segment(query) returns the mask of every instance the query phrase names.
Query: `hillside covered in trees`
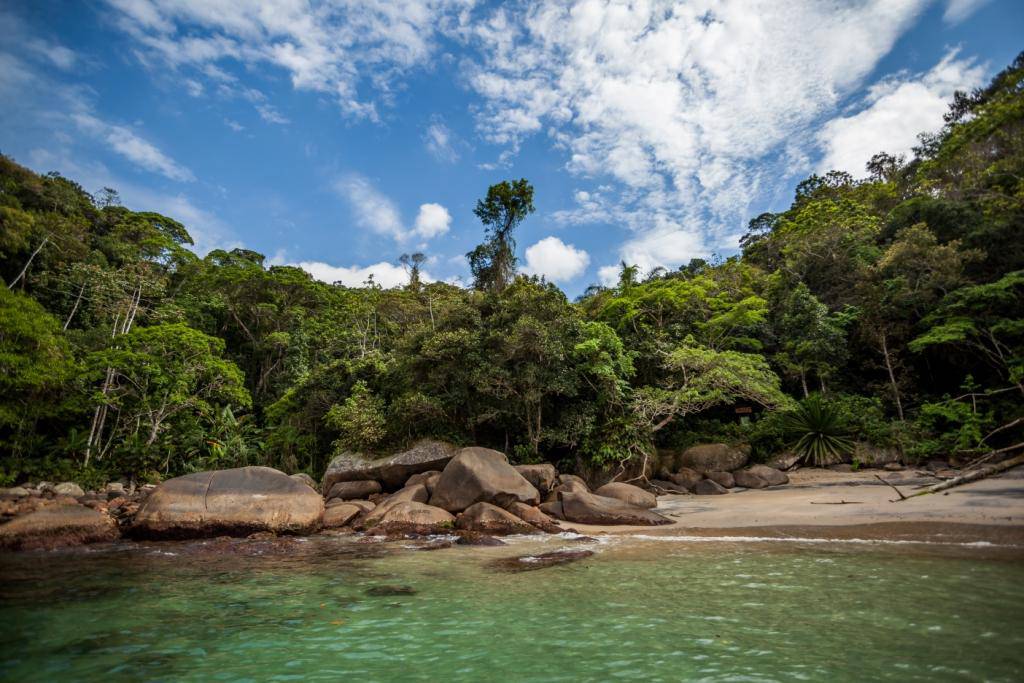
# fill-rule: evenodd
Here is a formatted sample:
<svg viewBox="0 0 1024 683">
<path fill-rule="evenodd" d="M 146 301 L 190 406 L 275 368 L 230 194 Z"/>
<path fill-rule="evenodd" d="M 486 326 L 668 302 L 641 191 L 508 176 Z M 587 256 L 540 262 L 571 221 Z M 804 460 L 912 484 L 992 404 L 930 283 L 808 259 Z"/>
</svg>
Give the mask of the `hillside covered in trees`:
<svg viewBox="0 0 1024 683">
<path fill-rule="evenodd" d="M 420 281 L 421 254 L 402 256 L 410 279 L 404 288 L 350 287 L 319 282 L 297 267 L 266 266 L 264 256 L 241 248 L 195 256 L 186 226 L 168 216 L 128 210 L 111 190 L 93 197 L 68 177 L 35 174 L 6 157 L 0 158 L 0 364 L 0 485 L 39 479 L 98 481 L 125 477 L 146 480 L 199 470 L 259 463 L 319 477 L 332 455 L 347 450 L 384 453 L 425 435 L 498 448 L 520 462 L 550 460 L 570 469 L 628 466 L 665 449 L 710 439 L 751 443 L 755 458 L 767 458 L 810 436 L 824 446 L 805 450 L 822 461 L 842 455 L 856 441 L 899 450 L 907 460 L 964 456 L 1019 442 L 1024 429 L 1024 57 L 1020 57 L 985 89 L 955 97 L 941 132 L 923 136 L 912 159 L 876 154 L 863 180 L 835 172 L 802 181 L 789 210 L 752 219 L 739 256 L 648 273 L 623 263 L 617 286 L 592 289 L 573 303 L 554 284 L 516 273 L 514 229 L 533 212 L 533 188 L 524 180 L 494 185 L 476 207 L 485 238 L 469 255 L 474 287 Z M 750 411 L 753 419 L 740 421 L 736 408 Z"/>
</svg>

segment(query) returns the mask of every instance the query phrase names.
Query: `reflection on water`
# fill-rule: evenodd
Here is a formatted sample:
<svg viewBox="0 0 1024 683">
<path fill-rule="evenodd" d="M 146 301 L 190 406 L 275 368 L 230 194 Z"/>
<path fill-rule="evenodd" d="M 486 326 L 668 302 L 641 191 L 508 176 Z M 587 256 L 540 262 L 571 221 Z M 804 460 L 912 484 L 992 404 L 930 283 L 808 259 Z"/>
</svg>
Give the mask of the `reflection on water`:
<svg viewBox="0 0 1024 683">
<path fill-rule="evenodd" d="M 514 539 L 509 546 L 416 550 L 413 543 L 375 543 L 340 537 L 258 541 L 218 540 L 0 556 L 0 681 L 87 680 L 336 680 L 358 676 L 360 680 L 646 680 L 1022 680 L 1024 671 L 1024 564 L 973 548 L 908 548 L 850 543 L 800 544 L 698 539 L 606 538 L 579 541 L 566 537 Z M 491 569 L 500 558 L 562 550 L 594 550 L 593 556 L 537 571 L 508 573 Z"/>
</svg>

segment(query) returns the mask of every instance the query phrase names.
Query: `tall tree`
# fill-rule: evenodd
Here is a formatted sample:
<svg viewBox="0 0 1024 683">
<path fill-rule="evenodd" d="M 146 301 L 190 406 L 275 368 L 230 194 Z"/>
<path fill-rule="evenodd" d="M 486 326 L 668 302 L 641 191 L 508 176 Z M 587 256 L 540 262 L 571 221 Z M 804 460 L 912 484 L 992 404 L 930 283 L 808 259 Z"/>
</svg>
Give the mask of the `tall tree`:
<svg viewBox="0 0 1024 683">
<path fill-rule="evenodd" d="M 512 182 L 506 181 L 490 186 L 485 198 L 477 202 L 474 212 L 485 226 L 487 239 L 467 255 L 474 278 L 474 284 L 477 289 L 501 292 L 514 278 L 516 266 L 514 230 L 527 216 L 535 211 L 533 202 L 534 188 L 525 178 Z"/>
</svg>

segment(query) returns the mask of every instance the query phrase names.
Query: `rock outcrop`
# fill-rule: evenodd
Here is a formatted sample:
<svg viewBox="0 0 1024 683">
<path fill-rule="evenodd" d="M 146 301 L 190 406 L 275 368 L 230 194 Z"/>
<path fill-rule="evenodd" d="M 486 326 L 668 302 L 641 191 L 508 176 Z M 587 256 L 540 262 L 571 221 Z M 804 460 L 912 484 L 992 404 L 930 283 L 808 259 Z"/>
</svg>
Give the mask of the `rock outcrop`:
<svg viewBox="0 0 1024 683">
<path fill-rule="evenodd" d="M 80 505 L 51 505 L 20 516 L 0 526 L 0 548 L 14 550 L 46 549 L 97 542 L 114 541 L 119 535 L 116 522 L 111 517 L 96 510 Z"/>
<path fill-rule="evenodd" d="M 589 493 L 578 491 L 560 493 L 562 511 L 565 520 L 582 524 L 611 525 L 634 525 L 653 526 L 673 523 L 668 519 L 647 509 L 637 507 L 614 498 L 610 498 Z"/>
<path fill-rule="evenodd" d="M 657 507 L 657 499 L 655 495 L 636 486 L 627 483 L 619 482 L 611 482 L 596 489 L 594 493 L 599 496 L 603 496 L 617 499 L 635 506 L 648 509 Z"/>
<path fill-rule="evenodd" d="M 344 453 L 334 458 L 328 466 L 323 479 L 323 490 L 328 492 L 335 483 L 343 481 L 378 480 L 389 490 L 394 490 L 403 486 L 410 476 L 423 472 L 443 469 L 455 454 L 456 448 L 449 443 L 432 440 L 421 440 L 407 450 L 387 456 L 375 458 L 357 453 Z"/>
<path fill-rule="evenodd" d="M 539 503 L 539 491 L 509 464 L 505 456 L 499 452 L 487 448 L 471 447 L 461 449 L 442 471 L 430 499 L 430 504 L 452 512 L 461 512 L 477 502 L 488 502 L 504 507 L 517 500 L 532 505 Z"/>
<path fill-rule="evenodd" d="M 169 480 L 159 485 L 140 507 L 131 528 L 132 535 L 149 538 L 187 538 L 226 535 L 246 535 L 262 531 L 281 533 L 310 533 L 319 528 L 324 510 L 323 498 L 305 484 L 277 470 L 266 467 L 244 467 L 233 469 L 194 473 Z"/>
</svg>

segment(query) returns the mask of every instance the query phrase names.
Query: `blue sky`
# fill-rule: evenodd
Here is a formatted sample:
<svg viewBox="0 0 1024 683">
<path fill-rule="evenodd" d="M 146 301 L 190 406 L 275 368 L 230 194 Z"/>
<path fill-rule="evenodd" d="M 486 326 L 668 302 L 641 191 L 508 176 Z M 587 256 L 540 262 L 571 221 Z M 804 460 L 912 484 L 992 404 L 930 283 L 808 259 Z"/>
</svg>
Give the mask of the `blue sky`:
<svg viewBox="0 0 1024 683">
<path fill-rule="evenodd" d="M 936 129 L 953 90 L 981 86 L 1024 48 L 1024 4 L 1018 0 L 732 1 L 475 3 L 471 0 L 392 1 L 95 0 L 75 3 L 35 0 L 0 4 L 0 151 L 40 172 L 55 170 L 79 181 L 89 192 L 113 186 L 131 208 L 157 210 L 183 221 L 195 237 L 197 252 L 241 246 L 260 251 L 273 263 L 299 264 L 321 279 L 358 285 L 370 274 L 387 286 L 405 279 L 397 260 L 403 252 L 424 251 L 430 278 L 467 281 L 465 255 L 483 236 L 471 209 L 491 183 L 526 177 L 535 185 L 537 210 L 517 234 L 521 270 L 545 275 L 572 295 L 613 276 L 620 259 L 648 268 L 678 266 L 691 258 L 732 254 L 750 216 L 787 207 L 795 184 L 812 172 L 838 168 L 857 174 L 874 151 L 907 152 L 919 131 Z"/>
</svg>

